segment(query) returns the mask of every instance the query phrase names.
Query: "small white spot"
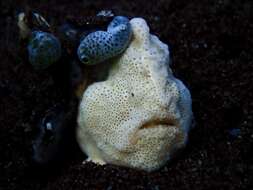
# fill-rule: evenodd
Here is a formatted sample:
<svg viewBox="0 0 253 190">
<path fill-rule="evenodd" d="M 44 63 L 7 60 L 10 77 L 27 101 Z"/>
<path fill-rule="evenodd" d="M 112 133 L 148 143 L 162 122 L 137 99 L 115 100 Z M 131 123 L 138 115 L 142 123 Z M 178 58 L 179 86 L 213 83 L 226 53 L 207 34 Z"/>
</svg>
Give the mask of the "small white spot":
<svg viewBox="0 0 253 190">
<path fill-rule="evenodd" d="M 52 130 L 53 128 L 51 123 L 49 122 L 47 122 L 46 125 L 46 129 L 48 130 Z"/>
<path fill-rule="evenodd" d="M 104 10 L 100 11 L 97 15 L 98 16 L 111 17 L 115 16 L 114 15 L 111 10 Z"/>
</svg>

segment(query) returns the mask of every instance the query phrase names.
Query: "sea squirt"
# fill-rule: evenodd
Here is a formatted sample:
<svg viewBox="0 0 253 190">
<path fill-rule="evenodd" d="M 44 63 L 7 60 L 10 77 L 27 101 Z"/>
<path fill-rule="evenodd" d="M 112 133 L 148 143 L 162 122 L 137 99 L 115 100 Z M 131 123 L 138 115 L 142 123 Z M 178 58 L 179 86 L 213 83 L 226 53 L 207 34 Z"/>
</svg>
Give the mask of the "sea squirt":
<svg viewBox="0 0 253 190">
<path fill-rule="evenodd" d="M 58 61 L 61 56 L 61 43 L 55 35 L 50 32 L 50 24 L 39 14 L 31 11 L 27 13 L 22 12 L 18 16 L 18 25 L 21 39 L 28 39 L 27 49 L 29 61 L 35 70 L 42 70 L 47 68 L 54 63 Z"/>
<path fill-rule="evenodd" d="M 100 63 L 106 60 L 119 55 L 126 49 L 129 44 L 132 34 L 131 26 L 129 22 L 128 18 L 121 16 L 116 16 L 107 27 L 107 31 L 98 31 L 90 33 L 90 34 L 83 39 L 82 39 L 77 51 L 78 56 L 81 62 L 88 65 L 92 65 Z"/>
<path fill-rule="evenodd" d="M 51 65 L 55 62 L 58 61 L 61 56 L 61 45 L 59 40 L 52 34 L 46 32 L 38 31 L 33 31 L 28 44 L 28 48 L 29 60 L 32 65 L 36 70 L 45 69 Z"/>
</svg>

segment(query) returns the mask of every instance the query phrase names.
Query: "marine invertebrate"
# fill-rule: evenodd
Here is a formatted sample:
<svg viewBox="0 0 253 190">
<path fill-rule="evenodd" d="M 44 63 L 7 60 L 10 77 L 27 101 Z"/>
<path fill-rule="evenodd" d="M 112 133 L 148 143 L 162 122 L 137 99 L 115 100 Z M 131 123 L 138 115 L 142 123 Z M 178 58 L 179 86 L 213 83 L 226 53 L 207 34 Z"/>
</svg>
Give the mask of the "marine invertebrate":
<svg viewBox="0 0 253 190">
<path fill-rule="evenodd" d="M 108 59 L 116 56 L 122 53 L 127 47 L 130 41 L 132 32 L 131 27 L 127 18 L 122 16 L 116 16 L 107 27 L 107 31 L 98 31 L 90 33 L 90 34 L 83 39 L 82 39 L 77 51 L 78 56 L 81 61 L 85 64 L 89 65 L 93 65 L 104 61 Z"/>
<path fill-rule="evenodd" d="M 44 17 L 43 17 L 38 13 L 30 11 L 25 12 L 27 13 L 23 12 L 19 13 L 18 18 L 18 24 L 17 22 L 20 32 L 20 37 L 24 39 L 29 37 L 33 30 L 39 30 L 48 31 L 50 30 L 50 26 L 49 24 Z"/>
<path fill-rule="evenodd" d="M 95 16 L 78 17 L 72 16 L 68 16 L 66 20 L 59 28 L 59 32 L 62 43 L 63 41 L 63 47 L 64 45 L 71 55 L 73 51 L 76 52 L 76 47 L 80 45 L 80 40 L 84 39 L 90 33 L 102 30 L 106 30 L 106 29 L 108 25 L 112 20 L 114 15 L 113 15 L 112 11 L 102 10 L 104 11 L 101 11 Z"/>
<path fill-rule="evenodd" d="M 162 166 L 173 156 L 175 151 L 184 146 L 187 141 L 188 134 L 193 116 L 191 108 L 191 97 L 189 91 L 182 82 L 175 78 L 169 66 L 170 62 L 168 46 L 160 41 L 157 37 L 149 33 L 149 29 L 145 20 L 138 18 L 134 18 L 130 22 L 133 33 L 133 37 L 128 47 L 122 55 L 111 60 L 113 64 L 107 80 L 90 85 L 84 93 L 79 109 L 77 136 L 78 143 L 83 151 L 88 155 L 90 160 L 101 164 L 108 163 L 119 165 L 150 171 L 156 170 Z"/>
<path fill-rule="evenodd" d="M 18 17 L 18 25 L 20 30 L 20 34 L 21 38 L 27 38 L 28 40 L 28 45 L 27 45 L 29 60 L 31 64 L 36 70 L 43 69 L 47 68 L 48 67 L 59 59 L 61 55 L 61 45 L 59 40 L 52 34 L 48 32 L 50 28 L 50 26 L 48 23 L 40 14 L 32 12 L 30 12 L 26 14 L 24 13 L 20 13 Z"/>
<path fill-rule="evenodd" d="M 44 69 L 48 67 L 58 60 L 61 56 L 61 45 L 59 40 L 53 35 L 49 33 L 40 31 L 33 31 L 28 44 L 28 48 L 29 60 L 33 67 L 38 70 L 40 69 Z"/>
</svg>

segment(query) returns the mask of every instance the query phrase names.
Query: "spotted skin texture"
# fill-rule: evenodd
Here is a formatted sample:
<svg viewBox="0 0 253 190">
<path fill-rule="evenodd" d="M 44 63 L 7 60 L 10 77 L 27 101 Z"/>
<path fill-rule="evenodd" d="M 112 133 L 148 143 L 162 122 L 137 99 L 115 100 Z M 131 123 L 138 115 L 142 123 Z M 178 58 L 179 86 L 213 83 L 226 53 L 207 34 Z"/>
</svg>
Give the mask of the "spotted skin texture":
<svg viewBox="0 0 253 190">
<path fill-rule="evenodd" d="M 77 139 L 82 151 L 84 151 L 91 161 L 101 164 L 109 163 L 149 171 L 157 170 L 175 155 L 176 151 L 182 148 L 186 145 L 193 115 L 191 107 L 191 96 L 189 91 L 182 82 L 175 78 L 170 67 L 170 54 L 168 46 L 160 41 L 157 36 L 152 35 L 145 20 L 141 18 L 135 18 L 130 21 L 132 27 L 133 37 L 130 44 L 123 54 L 113 61 L 109 71 L 108 77 L 103 81 L 96 82 L 88 86 L 83 95 L 79 108 L 77 134 Z"/>
<path fill-rule="evenodd" d="M 116 56 L 124 52 L 124 51 L 128 46 L 130 42 L 132 34 L 132 30 L 128 18 L 121 16 L 116 16 L 108 26 L 107 31 L 97 31 L 90 34 L 82 40 L 78 48 L 77 54 L 81 62 L 88 65 L 92 65 L 100 63 L 106 60 Z"/>
<path fill-rule="evenodd" d="M 45 69 L 55 62 L 60 58 L 61 54 L 61 45 L 59 40 L 53 35 L 49 33 L 40 31 L 33 31 L 30 40 L 28 44 L 28 48 L 29 60 L 33 67 L 37 70 Z"/>
</svg>

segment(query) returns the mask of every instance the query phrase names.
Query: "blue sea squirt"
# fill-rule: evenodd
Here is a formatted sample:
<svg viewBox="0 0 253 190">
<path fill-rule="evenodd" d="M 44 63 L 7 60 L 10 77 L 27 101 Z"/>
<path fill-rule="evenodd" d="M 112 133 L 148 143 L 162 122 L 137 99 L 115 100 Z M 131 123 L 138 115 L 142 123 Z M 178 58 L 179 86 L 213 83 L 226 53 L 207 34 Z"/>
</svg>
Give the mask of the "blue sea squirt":
<svg viewBox="0 0 253 190">
<path fill-rule="evenodd" d="M 92 65 L 100 63 L 106 60 L 119 55 L 125 51 L 129 44 L 132 36 L 132 31 L 130 23 L 128 18 L 121 16 L 116 16 L 107 27 L 107 31 L 98 31 L 91 33 L 83 39 L 82 39 L 77 51 L 78 56 L 81 62 L 88 65 Z"/>
<path fill-rule="evenodd" d="M 53 35 L 49 33 L 40 31 L 33 31 L 32 34 L 28 44 L 28 48 L 29 60 L 32 65 L 35 69 L 44 69 L 48 67 L 58 60 L 60 58 L 61 54 L 61 45 L 58 39 Z"/>
<path fill-rule="evenodd" d="M 30 13 L 23 13 L 23 12 L 18 15 L 18 26 L 20 31 L 20 35 L 21 39 L 28 39 L 28 45 L 27 45 L 29 61 L 34 68 L 35 70 L 45 69 L 51 65 L 55 62 L 58 61 L 61 56 L 61 45 L 59 40 L 54 35 L 49 32 L 50 30 L 50 26 L 48 23 L 40 14 L 32 12 Z"/>
</svg>

